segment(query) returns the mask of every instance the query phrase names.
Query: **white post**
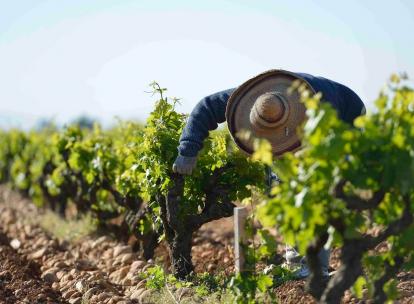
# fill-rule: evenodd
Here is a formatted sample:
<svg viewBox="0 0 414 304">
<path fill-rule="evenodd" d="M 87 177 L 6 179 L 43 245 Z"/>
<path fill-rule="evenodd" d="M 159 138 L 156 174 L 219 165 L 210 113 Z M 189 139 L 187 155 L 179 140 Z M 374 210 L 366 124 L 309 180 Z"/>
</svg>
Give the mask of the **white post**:
<svg viewBox="0 0 414 304">
<path fill-rule="evenodd" d="M 245 225 L 247 214 L 247 207 L 235 207 L 234 210 L 234 247 L 235 265 L 235 269 L 236 273 L 239 273 L 245 271 L 245 257 L 243 247 L 246 243 Z"/>
</svg>

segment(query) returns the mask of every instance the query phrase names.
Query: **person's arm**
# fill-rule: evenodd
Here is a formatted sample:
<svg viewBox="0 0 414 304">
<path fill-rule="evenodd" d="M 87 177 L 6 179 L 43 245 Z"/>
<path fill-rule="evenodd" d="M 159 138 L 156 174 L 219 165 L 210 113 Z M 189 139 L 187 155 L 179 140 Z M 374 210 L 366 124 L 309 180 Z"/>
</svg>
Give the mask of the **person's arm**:
<svg viewBox="0 0 414 304">
<path fill-rule="evenodd" d="M 317 92 L 322 92 L 322 101 L 330 103 L 337 112 L 340 119 L 352 125 L 355 118 L 361 115 L 365 115 L 365 108 L 364 104 L 359 96 L 352 90 L 346 86 L 337 82 L 321 77 L 316 77 L 309 74 L 303 73 L 296 73 L 307 81 L 313 88 Z"/>
<path fill-rule="evenodd" d="M 344 121 L 346 121 L 352 124 L 355 119 L 360 116 L 366 114 L 366 109 L 364 104 L 360 97 L 352 90 L 349 88 L 343 85 L 341 85 L 341 89 L 343 98 L 343 101 L 345 105 L 344 109 Z"/>
<path fill-rule="evenodd" d="M 191 172 L 195 166 L 198 152 L 202 149 L 204 140 L 208 135 L 210 131 L 216 129 L 220 123 L 222 123 L 226 120 L 225 113 L 228 99 L 235 89 L 229 89 L 208 96 L 202 99 L 196 106 L 191 113 L 181 135 L 178 150 L 179 154 L 173 166 L 173 171 L 182 174 L 191 174 Z"/>
</svg>

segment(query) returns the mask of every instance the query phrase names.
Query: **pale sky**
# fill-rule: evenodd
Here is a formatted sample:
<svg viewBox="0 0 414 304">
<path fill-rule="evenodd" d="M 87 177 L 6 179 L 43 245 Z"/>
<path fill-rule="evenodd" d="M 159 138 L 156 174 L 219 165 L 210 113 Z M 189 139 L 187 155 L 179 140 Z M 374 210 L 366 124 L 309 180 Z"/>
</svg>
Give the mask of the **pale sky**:
<svg viewBox="0 0 414 304">
<path fill-rule="evenodd" d="M 181 98 L 180 111 L 188 113 L 202 97 L 220 90 L 236 86 L 259 73 L 272 68 L 280 68 L 322 76 L 341 82 L 354 90 L 370 108 L 379 91 L 393 72 L 406 72 L 414 78 L 414 1 L 331 1 L 232 0 L 184 1 L 141 0 L 137 1 L 117 0 L 0 0 L 0 127 L 18 126 L 28 128 L 32 126 L 42 117 L 53 118 L 59 123 L 64 123 L 82 114 L 93 116 L 106 124 L 113 122 L 115 116 L 144 120 L 153 107 L 154 99 L 148 92 L 148 84 L 155 80 L 168 89 L 167 95 Z"/>
</svg>

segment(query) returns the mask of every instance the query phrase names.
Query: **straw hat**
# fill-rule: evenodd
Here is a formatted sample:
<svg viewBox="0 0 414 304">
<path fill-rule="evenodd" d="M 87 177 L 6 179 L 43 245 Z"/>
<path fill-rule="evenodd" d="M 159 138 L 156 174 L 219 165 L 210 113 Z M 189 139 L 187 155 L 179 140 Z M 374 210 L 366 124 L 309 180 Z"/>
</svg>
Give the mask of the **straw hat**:
<svg viewBox="0 0 414 304">
<path fill-rule="evenodd" d="M 230 97 L 227 104 L 226 113 L 226 118 L 229 130 L 234 140 L 240 149 L 251 155 L 254 151 L 253 143 L 255 138 L 262 138 L 266 139 L 270 142 L 274 155 L 280 155 L 288 151 L 291 151 L 300 147 L 300 141 L 296 133 L 296 129 L 306 118 L 305 114 L 306 108 L 300 101 L 300 93 L 296 90 L 287 91 L 295 81 L 299 81 L 303 83 L 311 93 L 316 93 L 307 81 L 294 73 L 282 70 L 270 70 L 250 79 L 237 88 Z M 243 131 L 249 131 L 252 136 L 239 136 Z"/>
</svg>

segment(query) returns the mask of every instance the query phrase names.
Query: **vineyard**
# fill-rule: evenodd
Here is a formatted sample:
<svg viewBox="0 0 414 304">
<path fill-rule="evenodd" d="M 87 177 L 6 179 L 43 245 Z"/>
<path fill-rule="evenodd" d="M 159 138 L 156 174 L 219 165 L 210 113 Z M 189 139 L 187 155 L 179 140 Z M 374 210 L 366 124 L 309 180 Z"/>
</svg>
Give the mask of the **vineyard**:
<svg viewBox="0 0 414 304">
<path fill-rule="evenodd" d="M 299 87 L 307 108 L 307 120 L 303 129 L 301 150 L 274 160 L 268 142 L 256 141 L 256 153 L 249 157 L 240 151 L 225 130 L 211 132 L 198 157 L 197 166 L 191 177 L 172 172 L 180 135 L 187 118 L 175 110 L 176 100 L 165 96 L 165 89 L 153 82 L 152 87 L 158 99 L 145 125 L 121 120 L 115 128 L 103 129 L 97 124 L 90 130 L 75 124 L 59 129 L 53 126 L 27 132 L 19 130 L 0 131 L 0 253 L 2 261 L 0 272 L 0 303 L 292 303 L 300 301 L 304 303 L 385 303 L 388 299 L 411 304 L 414 300 L 414 93 L 406 77 L 394 75 L 387 87 L 377 98 L 375 112 L 356 119 L 353 127 L 339 120 L 334 110 L 317 95 L 310 97 Z M 233 209 L 245 205 L 250 212 L 244 227 L 248 241 L 242 246 L 246 262 L 242 272 L 234 272 Z M 307 260 L 311 273 L 307 279 L 297 280 L 283 261 L 285 243 L 296 247 Z M 331 248 L 330 279 L 323 278 L 318 254 L 322 248 Z M 71 236 L 71 228 L 58 235 L 64 224 L 87 222 L 87 231 L 77 238 Z M 268 177 L 274 171 L 281 181 L 276 182 Z M 46 222 L 52 218 L 56 221 L 53 228 Z"/>
</svg>

